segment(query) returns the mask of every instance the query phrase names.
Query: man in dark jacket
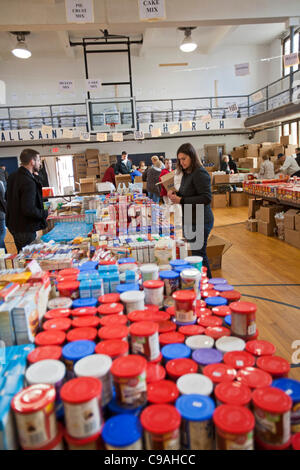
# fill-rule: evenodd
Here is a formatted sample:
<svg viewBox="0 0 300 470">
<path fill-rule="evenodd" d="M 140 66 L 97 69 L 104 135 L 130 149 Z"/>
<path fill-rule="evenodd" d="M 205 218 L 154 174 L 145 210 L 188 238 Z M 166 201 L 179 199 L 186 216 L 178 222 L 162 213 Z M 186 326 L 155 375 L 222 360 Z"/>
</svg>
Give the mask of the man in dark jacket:
<svg viewBox="0 0 300 470">
<path fill-rule="evenodd" d="M 115 172 L 116 175 L 121 174 L 130 174 L 130 173 L 132 169 L 132 165 L 129 159 L 128 160 L 128 155 L 126 151 L 123 151 L 121 157 L 121 161 L 116 165 Z"/>
<path fill-rule="evenodd" d="M 48 213 L 44 210 L 42 192 L 42 187 L 39 181 L 33 177 L 33 173 L 39 171 L 40 167 L 40 156 L 38 152 L 32 149 L 24 149 L 20 156 L 21 165 L 19 169 L 9 176 L 7 187 L 7 207 L 6 224 L 13 236 L 17 250 L 21 251 L 23 247 L 33 242 L 36 238 L 36 232 L 43 229 L 47 226 L 46 220 Z"/>
</svg>

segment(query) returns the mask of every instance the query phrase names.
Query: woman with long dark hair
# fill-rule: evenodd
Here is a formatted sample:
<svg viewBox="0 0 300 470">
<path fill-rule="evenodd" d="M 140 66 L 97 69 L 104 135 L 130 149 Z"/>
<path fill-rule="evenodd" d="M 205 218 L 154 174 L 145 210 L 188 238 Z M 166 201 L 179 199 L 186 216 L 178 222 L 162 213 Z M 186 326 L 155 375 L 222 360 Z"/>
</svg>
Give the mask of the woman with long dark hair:
<svg viewBox="0 0 300 470">
<path fill-rule="evenodd" d="M 214 219 L 210 204 L 212 199 L 210 176 L 203 166 L 194 147 L 189 142 L 180 146 L 177 152 L 177 171 L 183 173 L 180 187 L 178 192 L 168 192 L 168 196 L 174 204 L 181 204 L 183 211 L 183 216 L 182 223 L 184 236 L 187 236 L 187 232 L 191 230 L 199 233 L 201 229 L 204 233 L 203 246 L 196 249 L 191 249 L 193 256 L 201 256 L 203 259 L 203 265 L 207 267 L 207 275 L 211 279 L 211 273 L 206 251 L 208 237 L 213 227 Z M 196 220 L 196 206 L 201 204 L 204 205 L 204 221 Z M 186 205 L 192 205 L 192 218 L 187 217 L 187 212 Z M 204 227 L 199 226 L 203 223 Z M 188 241 L 193 242 L 193 240 Z"/>
</svg>

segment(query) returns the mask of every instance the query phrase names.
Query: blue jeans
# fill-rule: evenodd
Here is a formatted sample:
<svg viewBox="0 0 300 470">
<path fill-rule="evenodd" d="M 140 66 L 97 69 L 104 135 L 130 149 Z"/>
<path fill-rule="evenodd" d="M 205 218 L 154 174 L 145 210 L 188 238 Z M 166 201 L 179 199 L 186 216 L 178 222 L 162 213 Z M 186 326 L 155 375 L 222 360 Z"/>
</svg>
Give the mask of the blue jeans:
<svg viewBox="0 0 300 470">
<path fill-rule="evenodd" d="M 149 198 L 153 200 L 153 202 L 158 203 L 160 202 L 160 196 L 155 193 L 150 193 L 149 191 L 148 196 Z"/>
<path fill-rule="evenodd" d="M 0 248 L 4 248 L 6 253 L 6 249 L 4 241 L 6 235 L 6 231 L 5 220 L 3 219 L 1 220 L 0 221 Z"/>
</svg>

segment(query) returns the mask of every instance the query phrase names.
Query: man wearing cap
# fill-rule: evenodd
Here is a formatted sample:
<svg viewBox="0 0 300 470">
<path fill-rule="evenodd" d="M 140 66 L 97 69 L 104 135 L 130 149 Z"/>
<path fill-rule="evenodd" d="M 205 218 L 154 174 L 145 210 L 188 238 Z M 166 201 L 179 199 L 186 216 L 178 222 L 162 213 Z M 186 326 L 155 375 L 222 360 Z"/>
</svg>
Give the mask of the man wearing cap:
<svg viewBox="0 0 300 470">
<path fill-rule="evenodd" d="M 282 153 L 278 155 L 278 159 L 282 165 L 278 171 L 278 172 L 282 172 L 287 175 L 290 176 L 295 176 L 300 177 L 300 167 L 297 162 L 295 157 L 293 156 L 286 156 Z"/>
<path fill-rule="evenodd" d="M 130 174 L 132 170 L 132 165 L 129 159 L 128 160 L 128 155 L 126 151 L 123 151 L 121 157 L 121 161 L 116 165 L 115 172 L 116 175 L 121 174 Z"/>
</svg>

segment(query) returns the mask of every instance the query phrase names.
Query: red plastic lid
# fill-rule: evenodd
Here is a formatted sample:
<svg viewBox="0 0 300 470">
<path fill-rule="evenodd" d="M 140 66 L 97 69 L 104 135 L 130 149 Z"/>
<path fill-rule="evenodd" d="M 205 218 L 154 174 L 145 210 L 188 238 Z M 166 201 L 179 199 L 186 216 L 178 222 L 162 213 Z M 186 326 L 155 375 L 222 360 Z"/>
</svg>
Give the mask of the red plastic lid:
<svg viewBox="0 0 300 470">
<path fill-rule="evenodd" d="M 114 360 L 111 369 L 111 373 L 115 376 L 119 377 L 124 378 L 136 377 L 140 375 L 145 371 L 147 367 L 147 363 L 146 359 L 140 356 L 136 355 L 129 355 L 125 357 L 120 357 Z"/>
<path fill-rule="evenodd" d="M 151 405 L 147 407 L 143 410 L 141 414 L 140 419 L 142 425 L 145 430 L 151 433 L 158 434 L 165 434 L 177 430 L 180 426 L 181 421 L 181 417 L 179 413 L 175 407 L 171 405 L 166 404 Z M 170 382 L 174 385 L 176 384 Z"/>
<path fill-rule="evenodd" d="M 159 310 L 159 306 L 157 305 L 151 305 L 147 304 L 149 305 L 145 305 L 145 309 L 151 310 L 153 311 L 157 311 Z"/>
<path fill-rule="evenodd" d="M 102 305 L 98 307 L 98 313 L 101 315 L 107 315 L 118 314 L 122 314 L 124 310 L 124 306 L 120 303 L 110 303 L 112 304 L 105 303 L 107 304 L 102 304 Z"/>
<path fill-rule="evenodd" d="M 98 317 L 94 316 L 84 316 L 82 317 L 77 317 L 72 320 L 72 326 L 75 328 L 89 327 L 96 328 L 99 326 L 100 320 Z"/>
<path fill-rule="evenodd" d="M 100 303 L 105 304 L 117 303 L 120 302 L 120 294 L 116 293 L 111 293 L 109 294 L 104 294 L 104 295 L 99 297 L 98 300 Z"/>
<path fill-rule="evenodd" d="M 152 311 L 150 317 L 151 315 L 151 321 L 156 322 L 166 321 L 170 320 L 170 314 L 164 311 Z"/>
<path fill-rule="evenodd" d="M 184 358 L 179 358 L 177 359 L 171 360 L 167 362 L 166 366 L 166 370 L 168 374 L 171 378 L 176 380 L 183 375 L 185 375 L 191 373 L 197 373 L 198 371 L 198 364 L 194 361 L 192 359 Z"/>
<path fill-rule="evenodd" d="M 196 293 L 192 290 L 178 290 L 173 293 L 172 296 L 175 301 L 184 302 L 190 301 L 194 301 L 196 297 Z"/>
<path fill-rule="evenodd" d="M 235 369 L 239 369 L 247 367 L 251 367 L 255 365 L 255 357 L 249 353 L 245 351 L 230 351 L 232 352 L 227 352 L 223 357 L 223 359 L 224 363 L 229 365 L 235 368 Z"/>
<path fill-rule="evenodd" d="M 271 385 L 272 381 L 272 376 L 268 373 L 260 369 L 252 367 L 246 367 L 246 368 L 239 370 L 237 374 L 237 380 L 241 383 L 253 389 L 266 387 Z"/>
<path fill-rule="evenodd" d="M 99 324 L 102 326 L 107 326 L 122 325 L 126 325 L 128 321 L 128 320 L 127 316 L 123 314 L 122 315 L 116 314 L 118 315 L 110 315 L 103 317 L 99 319 Z"/>
<path fill-rule="evenodd" d="M 269 356 L 274 355 L 276 350 L 275 346 L 271 343 L 267 341 L 263 340 L 251 340 L 246 343 L 246 345 L 245 349 L 250 353 L 256 356 L 263 356 L 267 355 Z"/>
<path fill-rule="evenodd" d="M 70 342 L 81 340 L 86 340 L 95 341 L 97 337 L 97 330 L 96 328 L 88 327 L 82 327 L 80 328 L 75 328 L 68 333 L 67 336 L 67 341 Z"/>
<path fill-rule="evenodd" d="M 228 365 L 221 363 L 217 363 L 219 364 L 212 364 L 204 367 L 203 372 L 203 374 L 209 378 L 215 383 L 229 382 L 233 381 L 236 377 L 237 373 L 235 369 Z"/>
<path fill-rule="evenodd" d="M 40 347 L 36 347 L 33 351 L 28 354 L 27 359 L 30 364 L 32 364 L 38 362 L 42 360 L 51 359 L 56 360 L 60 360 L 62 353 L 62 348 L 59 346 L 42 346 Z"/>
<path fill-rule="evenodd" d="M 158 323 L 159 327 L 159 334 L 168 333 L 175 331 L 176 331 L 176 324 L 172 321 L 161 321 Z"/>
<path fill-rule="evenodd" d="M 99 379 L 92 377 L 78 377 L 70 380 L 63 385 L 60 392 L 61 398 L 64 402 L 75 404 L 84 403 L 89 401 L 95 398 L 101 397 L 102 391 L 102 383 Z"/>
<path fill-rule="evenodd" d="M 201 308 L 205 308 L 206 306 L 206 302 L 204 300 L 200 300 L 200 299 L 196 301 L 196 309 Z"/>
<path fill-rule="evenodd" d="M 47 321 L 43 324 L 43 328 L 44 330 L 48 330 L 57 329 L 63 331 L 67 331 L 70 329 L 72 321 L 68 318 L 54 318 L 52 319 Z"/>
<path fill-rule="evenodd" d="M 255 420 L 254 416 L 248 408 L 240 406 L 226 405 L 221 405 L 214 410 L 213 418 L 214 424 L 222 431 L 227 433 L 240 435 L 241 434 L 246 434 L 253 430 L 255 425 Z"/>
<path fill-rule="evenodd" d="M 66 334 L 62 331 L 58 330 L 48 330 L 37 334 L 35 338 L 35 343 L 37 346 L 56 345 L 61 345 L 65 342 L 66 338 Z"/>
<path fill-rule="evenodd" d="M 64 290 L 71 290 L 75 291 L 79 289 L 80 283 L 79 281 L 65 281 L 57 284 L 57 288 L 59 291 Z"/>
<path fill-rule="evenodd" d="M 53 309 L 46 312 L 43 318 L 43 319 L 48 320 L 56 318 L 66 318 L 70 316 L 72 312 L 70 309 L 60 308 L 56 308 L 58 309 Z"/>
<path fill-rule="evenodd" d="M 230 307 L 231 311 L 237 313 L 242 314 L 246 314 L 255 313 L 257 309 L 257 307 L 254 303 L 248 302 L 242 302 L 238 301 L 240 302 L 234 302 L 230 304 Z"/>
<path fill-rule="evenodd" d="M 101 431 L 94 435 L 87 437 L 88 438 L 79 439 L 71 437 L 70 435 L 65 432 L 64 435 L 64 437 L 67 442 L 68 443 L 74 446 L 83 446 L 92 442 L 96 441 L 100 438 L 102 430 Z"/>
<path fill-rule="evenodd" d="M 99 329 L 98 333 L 98 337 L 103 340 L 118 339 L 120 339 L 127 338 L 129 331 L 128 327 L 121 325 L 118 325 L 114 326 L 106 326 Z"/>
<path fill-rule="evenodd" d="M 197 321 L 198 324 L 206 328 L 209 327 L 214 327 L 221 326 L 223 322 L 222 318 L 221 318 L 211 315 L 210 316 L 204 315 L 205 316 L 200 316 Z"/>
<path fill-rule="evenodd" d="M 218 339 L 223 336 L 230 336 L 231 334 L 230 330 L 227 328 L 219 326 L 215 327 L 207 327 L 205 330 L 204 334 L 213 338 L 214 339 Z"/>
<path fill-rule="evenodd" d="M 185 336 L 182 334 L 175 331 L 174 332 L 168 333 L 164 333 L 159 335 L 159 341 L 161 346 L 168 345 L 166 344 L 180 343 L 184 343 L 185 339 Z"/>
<path fill-rule="evenodd" d="M 150 321 L 143 321 L 141 322 L 137 322 L 131 325 L 129 329 L 130 335 L 141 337 L 144 336 L 151 336 L 158 332 L 158 324 Z"/>
<path fill-rule="evenodd" d="M 184 325 L 186 326 L 181 326 L 178 331 L 187 337 L 197 335 L 201 335 L 204 333 L 205 329 L 205 328 L 199 325 Z"/>
<path fill-rule="evenodd" d="M 95 351 L 95 353 L 100 354 L 104 354 L 109 356 L 113 359 L 117 358 L 115 357 L 123 356 L 127 355 L 129 348 L 128 342 L 127 341 L 117 340 L 104 340 L 106 341 L 102 341 L 96 346 Z"/>
<path fill-rule="evenodd" d="M 220 296 L 232 302 L 236 302 L 240 300 L 241 296 L 240 292 L 234 290 L 232 291 L 222 292 L 221 291 Z"/>
<path fill-rule="evenodd" d="M 147 383 L 151 383 L 158 382 L 165 379 L 166 373 L 164 367 L 159 364 L 149 362 L 147 365 L 146 375 L 147 379 Z"/>
<path fill-rule="evenodd" d="M 148 280 L 143 283 L 143 288 L 150 289 L 155 289 L 160 288 L 164 286 L 164 282 L 159 280 Z"/>
<path fill-rule="evenodd" d="M 148 402 L 154 404 L 161 404 L 174 403 L 179 396 L 179 392 L 177 387 L 175 383 L 169 380 L 160 380 L 162 381 L 152 383 L 147 386 L 147 394 Z"/>
<path fill-rule="evenodd" d="M 204 298 L 218 296 L 220 295 L 220 292 L 215 290 L 216 289 L 211 289 L 207 290 L 202 290 L 201 292 L 201 296 Z"/>
<path fill-rule="evenodd" d="M 212 313 L 217 316 L 220 317 L 224 317 L 231 314 L 231 310 L 230 310 L 229 306 L 218 306 L 220 307 L 216 307 L 212 308 Z"/>
<path fill-rule="evenodd" d="M 86 316 L 96 315 L 97 313 L 97 308 L 95 307 L 83 307 L 81 308 L 75 308 L 75 309 L 71 311 L 71 313 L 73 317 Z"/>
<path fill-rule="evenodd" d="M 169 320 L 170 316 L 167 312 L 150 310 L 151 309 L 146 309 L 144 310 L 137 310 L 133 311 L 128 314 L 128 318 L 131 322 L 150 321 L 156 322 Z"/>
<path fill-rule="evenodd" d="M 277 413 L 281 414 L 289 411 L 292 407 L 292 401 L 291 397 L 282 390 L 275 387 L 267 387 L 263 388 L 259 388 L 255 390 L 252 395 L 253 404 L 259 408 L 265 411 L 272 413 Z"/>
<path fill-rule="evenodd" d="M 249 387 L 241 383 L 237 382 L 224 382 L 217 385 L 214 392 L 217 399 L 224 404 L 243 406 L 247 406 L 251 400 L 251 391 Z"/>
<path fill-rule="evenodd" d="M 171 317 L 176 315 L 175 307 L 173 306 L 174 307 L 169 307 L 166 309 L 166 313 L 168 313 Z"/>
<path fill-rule="evenodd" d="M 163 357 L 161 353 L 160 354 L 158 357 L 158 358 L 155 359 L 151 361 L 148 361 L 153 364 L 157 364 L 161 363 Z"/>
<path fill-rule="evenodd" d="M 32 413 L 37 411 L 42 410 L 55 401 L 56 392 L 53 385 L 45 384 L 36 384 L 28 387 L 24 389 L 14 396 L 11 403 L 12 408 L 15 412 L 23 414 Z"/>
<path fill-rule="evenodd" d="M 300 432 L 292 436 L 292 444 L 293 450 L 300 450 Z"/>
<path fill-rule="evenodd" d="M 63 276 L 58 274 L 56 277 L 57 282 L 60 284 L 66 282 L 70 283 L 71 282 L 76 282 L 77 280 L 77 275 L 67 275 Z"/>
<path fill-rule="evenodd" d="M 76 268 L 68 268 L 59 271 L 58 275 L 65 276 L 71 276 L 78 275 L 80 272 L 80 270 Z"/>
<path fill-rule="evenodd" d="M 51 442 L 44 446 L 37 448 L 39 449 L 34 448 L 22 447 L 23 450 L 53 450 L 58 444 L 62 442 L 63 436 L 63 428 L 62 424 L 58 422 L 57 425 L 58 431 L 56 436 Z"/>
<path fill-rule="evenodd" d="M 290 365 L 287 360 L 281 357 L 277 356 L 263 356 L 257 359 L 257 367 L 269 373 L 274 376 L 280 376 L 288 374 L 288 373 L 290 369 Z"/>
<path fill-rule="evenodd" d="M 212 310 L 211 310 L 207 308 L 201 307 L 203 308 L 196 308 L 196 313 L 197 317 L 204 316 L 211 316 L 212 314 Z"/>
</svg>

